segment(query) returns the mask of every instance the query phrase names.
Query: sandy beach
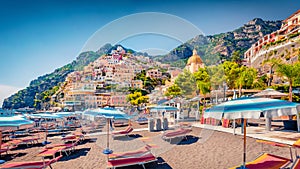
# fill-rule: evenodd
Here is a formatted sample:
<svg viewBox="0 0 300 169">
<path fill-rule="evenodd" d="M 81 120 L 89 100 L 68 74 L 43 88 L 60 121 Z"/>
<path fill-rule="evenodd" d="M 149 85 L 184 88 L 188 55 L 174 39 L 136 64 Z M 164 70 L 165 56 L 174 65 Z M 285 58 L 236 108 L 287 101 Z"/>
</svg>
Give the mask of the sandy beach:
<svg viewBox="0 0 300 169">
<path fill-rule="evenodd" d="M 175 139 L 170 142 L 162 140 L 162 132 L 149 132 L 140 128 L 145 128 L 148 125 L 142 125 L 134 124 L 134 128 L 142 131 L 135 131 L 128 137 L 118 137 L 113 140 L 110 136 L 110 148 L 115 152 L 131 151 L 142 147 L 148 144 L 153 144 L 157 145 L 151 150 L 157 158 L 157 162 L 150 163 L 145 165 L 147 169 L 162 169 L 171 168 L 175 169 L 188 168 L 200 168 L 204 169 L 221 168 L 227 168 L 242 164 L 243 153 L 242 152 L 243 144 L 243 140 L 242 136 L 195 127 L 192 128 L 192 132 L 187 136 L 188 140 Z M 68 156 L 64 155 L 60 160 L 52 165 L 53 168 L 58 169 L 83 169 L 106 168 L 107 156 L 101 153 L 106 146 L 107 135 L 102 133 L 101 135 L 94 133 L 75 148 L 77 149 Z M 41 160 L 41 158 L 36 156 L 43 147 L 41 143 L 27 148 L 26 145 L 17 148 L 9 152 L 9 155 L 2 155 L 2 159 L 6 160 L 6 163 L 12 162 L 23 161 Z M 252 138 L 247 138 L 247 161 L 254 160 L 262 151 L 262 145 Z M 286 148 L 280 148 L 267 145 L 264 145 L 264 151 L 289 158 L 289 150 Z M 49 140 L 53 143 L 62 143 L 60 136 L 49 137 Z M 124 167 L 128 169 L 131 168 L 135 169 L 143 168 L 137 164 L 136 166 Z M 114 130 L 120 130 L 125 127 L 119 127 Z M 146 139 L 139 139 L 141 138 L 148 138 Z"/>
</svg>

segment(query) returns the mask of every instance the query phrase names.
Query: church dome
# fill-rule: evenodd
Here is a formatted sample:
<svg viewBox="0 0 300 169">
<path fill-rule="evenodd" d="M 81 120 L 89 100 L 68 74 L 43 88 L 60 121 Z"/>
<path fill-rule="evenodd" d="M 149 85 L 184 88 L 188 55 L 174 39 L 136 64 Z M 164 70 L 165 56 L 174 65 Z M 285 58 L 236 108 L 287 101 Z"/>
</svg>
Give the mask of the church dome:
<svg viewBox="0 0 300 169">
<path fill-rule="evenodd" d="M 194 48 L 193 53 L 193 54 L 188 60 L 187 65 L 191 65 L 192 63 L 199 64 L 203 64 L 203 62 L 200 56 L 198 55 L 196 50 Z"/>
</svg>

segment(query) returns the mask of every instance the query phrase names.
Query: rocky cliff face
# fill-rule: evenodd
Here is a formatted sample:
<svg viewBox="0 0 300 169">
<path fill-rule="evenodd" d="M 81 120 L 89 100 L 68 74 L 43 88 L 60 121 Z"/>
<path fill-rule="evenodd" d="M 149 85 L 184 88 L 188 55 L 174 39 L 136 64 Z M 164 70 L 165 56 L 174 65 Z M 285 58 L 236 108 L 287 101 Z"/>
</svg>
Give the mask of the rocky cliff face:
<svg viewBox="0 0 300 169">
<path fill-rule="evenodd" d="M 157 57 L 154 59 L 164 62 L 170 63 L 174 65 L 180 65 L 181 67 L 185 65 L 185 61 L 191 56 L 193 48 L 197 49 L 198 53 L 206 64 L 214 64 L 218 63 L 222 59 L 230 59 L 231 54 L 235 51 L 239 50 L 242 54 L 254 43 L 265 35 L 277 30 L 280 28 L 282 21 L 265 21 L 259 18 L 255 18 L 234 31 L 213 35 L 205 36 L 199 35 L 185 43 L 179 46 L 166 55 Z M 182 64 L 178 64 L 179 61 Z"/>
</svg>

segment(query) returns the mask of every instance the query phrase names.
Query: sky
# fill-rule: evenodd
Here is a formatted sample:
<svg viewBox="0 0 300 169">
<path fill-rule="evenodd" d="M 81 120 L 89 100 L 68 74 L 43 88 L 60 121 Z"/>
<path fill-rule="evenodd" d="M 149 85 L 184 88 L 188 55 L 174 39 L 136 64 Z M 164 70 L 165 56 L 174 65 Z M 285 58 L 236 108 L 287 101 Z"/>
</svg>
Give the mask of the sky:
<svg viewBox="0 0 300 169">
<path fill-rule="evenodd" d="M 0 7 L 0 107 L 4 99 L 19 90 L 28 86 L 31 80 L 48 73 L 74 60 L 83 49 L 87 42 L 96 32 L 114 21 L 126 16 L 144 12 L 155 12 L 168 14 L 176 16 L 197 27 L 206 35 L 211 35 L 233 30 L 241 26 L 254 18 L 261 18 L 265 20 L 283 20 L 293 13 L 300 9 L 300 4 L 293 0 L 224 0 L 209 0 L 205 1 L 187 0 L 174 0 L 170 1 L 158 0 L 124 0 L 120 1 L 112 0 L 107 1 L 97 0 L 25 0 L 0 0 Z M 139 35 L 130 37 L 119 42 L 124 46 L 139 51 L 149 49 L 157 49 L 160 51 L 167 52 L 178 45 L 180 41 L 160 36 L 147 34 L 143 36 Z M 144 23 L 136 22 L 138 23 L 130 22 L 130 27 L 121 27 L 105 35 L 115 35 L 123 31 L 129 30 L 133 27 L 142 27 Z M 161 25 L 169 24 L 165 22 Z M 157 21 L 155 24 L 161 24 Z"/>
</svg>

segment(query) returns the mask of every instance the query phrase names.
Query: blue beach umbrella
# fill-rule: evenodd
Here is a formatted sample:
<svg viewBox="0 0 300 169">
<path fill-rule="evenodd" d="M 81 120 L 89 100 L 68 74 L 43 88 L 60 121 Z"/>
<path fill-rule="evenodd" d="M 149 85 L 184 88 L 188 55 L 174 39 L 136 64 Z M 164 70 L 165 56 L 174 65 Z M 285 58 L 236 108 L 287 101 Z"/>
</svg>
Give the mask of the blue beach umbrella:
<svg viewBox="0 0 300 169">
<path fill-rule="evenodd" d="M 33 127 L 34 123 L 33 121 L 25 119 L 24 117 L 20 116 L 7 116 L 3 117 L 0 117 L 0 146 L 1 148 L 2 140 L 2 131 L 9 130 L 13 130 L 24 129 L 28 128 Z M 0 164 L 4 163 L 6 161 L 4 160 L 0 160 Z"/>
<path fill-rule="evenodd" d="M 229 119 L 237 119 L 244 118 L 244 149 L 243 168 L 245 168 L 246 158 L 246 119 L 252 118 L 255 119 L 259 119 L 262 113 L 266 119 L 270 119 L 269 118 L 281 116 L 286 115 L 297 115 L 298 132 L 299 130 L 299 117 L 298 113 L 300 110 L 300 104 L 283 100 L 274 99 L 266 98 L 243 98 L 229 101 L 215 106 L 211 108 L 206 110 L 204 114 L 204 118 L 209 118 L 209 117 L 221 120 L 222 118 Z"/>
<path fill-rule="evenodd" d="M 52 114 L 60 117 L 66 117 L 75 116 L 76 115 L 75 112 L 59 112 Z"/>
<path fill-rule="evenodd" d="M 100 108 L 86 111 L 85 114 L 88 114 L 97 116 L 101 116 L 107 119 L 107 147 L 103 152 L 103 154 L 107 154 L 107 155 L 112 153 L 113 151 L 109 149 L 109 127 L 111 123 L 111 119 L 126 119 L 128 120 L 132 117 L 117 109 L 109 107 L 105 107 L 107 108 Z"/>
<path fill-rule="evenodd" d="M 33 127 L 34 123 L 33 121 L 25 119 L 24 117 L 18 116 L 9 116 L 5 117 L 0 117 L 0 129 L 1 131 L 8 130 L 15 130 L 24 129 L 28 128 Z"/>
<path fill-rule="evenodd" d="M 178 108 L 170 106 L 156 106 L 151 108 L 150 107 L 150 112 L 167 111 L 166 112 L 174 111 L 178 111 Z"/>
</svg>

